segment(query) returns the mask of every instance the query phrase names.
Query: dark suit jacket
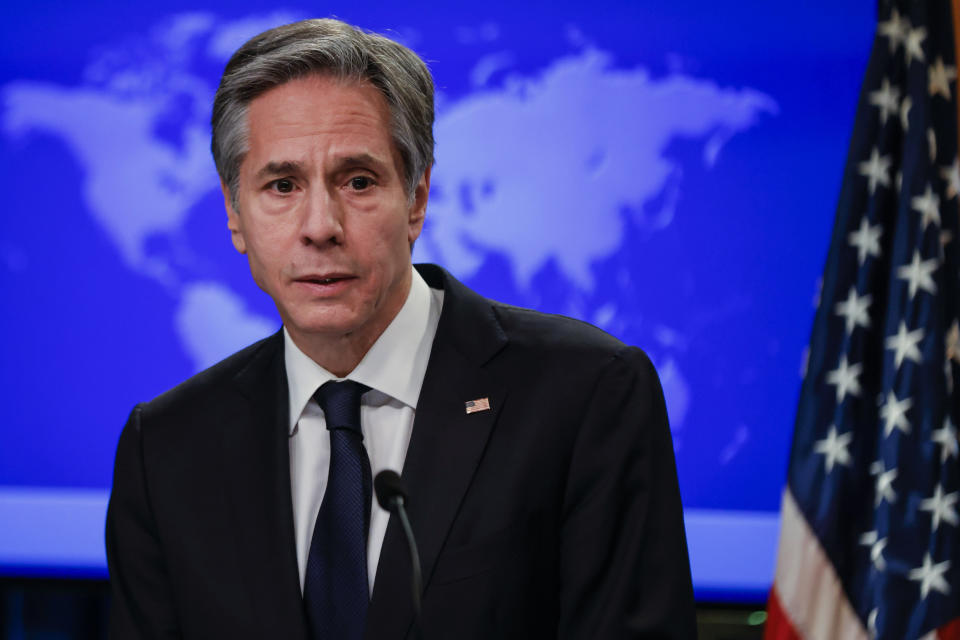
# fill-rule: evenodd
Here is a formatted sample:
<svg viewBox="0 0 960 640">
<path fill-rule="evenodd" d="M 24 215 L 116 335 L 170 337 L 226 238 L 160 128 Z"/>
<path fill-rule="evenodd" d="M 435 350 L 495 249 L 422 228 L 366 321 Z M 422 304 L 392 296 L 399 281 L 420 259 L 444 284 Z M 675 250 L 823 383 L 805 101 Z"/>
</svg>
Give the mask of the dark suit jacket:
<svg viewBox="0 0 960 640">
<path fill-rule="evenodd" d="M 673 451 L 661 389 L 653 366 L 643 353 L 584 323 L 491 302 L 471 292 L 437 266 L 418 266 L 429 285 L 445 289 L 444 305 L 420 397 L 403 473 L 410 496 L 409 513 L 420 549 L 424 579 L 422 626 L 425 638 L 694 638 L 695 614 Z M 295 552 L 287 437 L 288 402 L 281 333 L 240 352 L 134 411 L 120 437 L 105 537 L 113 591 L 112 636 L 118 638 L 259 638 L 306 639 Z M 410 631 L 413 616 L 409 590 L 410 563 L 399 523 L 391 518 L 384 541 L 369 612 L 366 639 L 400 639 Z M 489 397 L 490 410 L 466 414 L 465 401 Z"/>
</svg>

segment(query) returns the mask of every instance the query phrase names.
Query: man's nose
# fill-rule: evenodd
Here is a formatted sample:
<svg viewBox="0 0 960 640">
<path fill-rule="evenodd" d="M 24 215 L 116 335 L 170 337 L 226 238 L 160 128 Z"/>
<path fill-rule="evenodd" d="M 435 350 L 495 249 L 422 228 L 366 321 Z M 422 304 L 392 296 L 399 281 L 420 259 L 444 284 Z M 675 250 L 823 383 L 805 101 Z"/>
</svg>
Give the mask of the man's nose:
<svg viewBox="0 0 960 640">
<path fill-rule="evenodd" d="M 301 236 L 304 244 L 317 246 L 336 245 L 342 244 L 344 238 L 343 219 L 343 212 L 342 208 L 330 192 L 324 187 L 310 190 L 306 200 L 301 223 Z"/>
</svg>

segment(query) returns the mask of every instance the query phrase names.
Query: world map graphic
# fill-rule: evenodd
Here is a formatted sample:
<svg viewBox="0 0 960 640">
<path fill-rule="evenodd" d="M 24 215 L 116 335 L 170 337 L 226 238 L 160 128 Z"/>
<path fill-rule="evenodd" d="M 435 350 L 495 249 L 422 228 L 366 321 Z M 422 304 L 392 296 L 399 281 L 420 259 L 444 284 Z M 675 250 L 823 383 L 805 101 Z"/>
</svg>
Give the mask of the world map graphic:
<svg viewBox="0 0 960 640">
<path fill-rule="evenodd" d="M 659 69 L 621 61 L 617 51 L 569 29 L 563 53 L 544 60 L 525 55 L 524 43 L 511 40 L 492 22 L 479 22 L 450 35 L 464 50 L 480 51 L 451 90 L 448 70 L 437 76 L 436 156 L 425 228 L 415 247 L 414 262 L 436 262 L 482 294 L 509 303 L 583 319 L 648 352 L 658 369 L 667 402 L 685 501 L 712 507 L 711 478 L 721 478 L 750 446 L 761 452 L 770 408 L 739 411 L 746 397 L 760 398 L 765 368 L 775 365 L 791 399 L 800 379 L 803 339 L 785 344 L 775 328 L 757 328 L 770 313 L 753 281 L 776 282 L 744 248 L 755 240 L 732 228 L 727 250 L 716 233 L 726 220 L 745 228 L 723 196 L 702 193 L 713 171 L 750 176 L 758 168 L 724 165 L 728 147 L 782 118 L 783 101 L 763 88 L 717 80 L 682 64 Z M 53 448 L 37 453 L 52 472 L 39 481 L 25 454 L 11 455 L 0 483 L 103 485 L 123 418 L 129 408 L 276 330 L 280 322 L 268 299 L 251 284 L 244 260 L 231 249 L 218 181 L 209 150 L 209 115 L 219 73 L 231 53 L 251 35 L 301 16 L 278 13 L 226 19 L 210 11 L 172 14 L 144 32 L 125 33 L 86 52 L 81 77 L 76 82 L 14 77 L 0 86 L 0 139 L 21 162 L 76 167 L 58 186 L 60 231 L 87 224 L 102 242 L 94 253 L 89 240 L 68 246 L 60 260 L 98 290 L 102 313 L 82 322 L 125 327 L 122 341 L 102 328 L 69 327 L 56 346 L 99 343 L 97 368 L 128 360 L 131 344 L 150 353 L 149 364 L 135 362 L 107 381 L 79 375 L 67 391 L 91 416 L 102 407 L 109 419 L 91 426 L 25 419 L 26 429 Z M 35 239 L 0 241 L 0 260 L 12 278 L 62 276 L 62 267 L 46 264 Z M 78 447 L 60 439 L 65 430 L 82 437 L 82 461 L 58 464 Z M 778 407 L 778 438 L 785 443 L 792 415 Z M 391 35 L 417 49 L 426 36 L 401 30 Z M 812 318 L 812 277 L 799 305 Z M 145 314 L 126 310 L 125 302 L 141 300 Z M 772 488 L 762 504 L 775 509 L 777 490 Z M 730 263 L 730 256 L 746 256 L 746 263 Z M 724 481 L 742 484 L 743 472 Z"/>
</svg>

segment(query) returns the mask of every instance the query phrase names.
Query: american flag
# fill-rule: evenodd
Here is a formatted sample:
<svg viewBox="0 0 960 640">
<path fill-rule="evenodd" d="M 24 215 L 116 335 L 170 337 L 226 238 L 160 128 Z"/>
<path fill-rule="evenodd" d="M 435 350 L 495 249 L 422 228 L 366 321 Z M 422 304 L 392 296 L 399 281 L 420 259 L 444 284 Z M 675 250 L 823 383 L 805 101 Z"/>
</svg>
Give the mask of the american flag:
<svg viewBox="0 0 960 640">
<path fill-rule="evenodd" d="M 465 403 L 466 413 L 469 414 L 489 410 L 490 406 L 489 399 L 485 397 L 474 400 L 466 401 Z"/>
<path fill-rule="evenodd" d="M 942 0 L 880 1 L 877 32 L 862 91 L 821 292 L 798 411 L 782 512 L 781 538 L 765 634 L 768 639 L 805 638 L 960 638 L 960 456 L 957 433 L 960 415 L 960 243 L 956 57 L 951 4 Z"/>
</svg>

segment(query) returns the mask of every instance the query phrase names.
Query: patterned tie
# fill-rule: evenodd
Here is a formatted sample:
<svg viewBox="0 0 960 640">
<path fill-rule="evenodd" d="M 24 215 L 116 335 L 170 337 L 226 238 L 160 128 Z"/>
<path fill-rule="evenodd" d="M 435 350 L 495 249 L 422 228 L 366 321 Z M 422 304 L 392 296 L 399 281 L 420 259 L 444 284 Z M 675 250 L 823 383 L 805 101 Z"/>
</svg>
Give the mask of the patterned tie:
<svg viewBox="0 0 960 640">
<path fill-rule="evenodd" d="M 360 427 L 360 399 L 369 387 L 353 381 L 327 382 L 314 395 L 324 413 L 331 444 L 329 473 L 327 487 L 317 518 L 309 552 L 304 588 L 304 600 L 312 640 L 358 640 L 363 636 L 369 599 L 366 547 L 371 501 L 371 470 Z"/>
</svg>

